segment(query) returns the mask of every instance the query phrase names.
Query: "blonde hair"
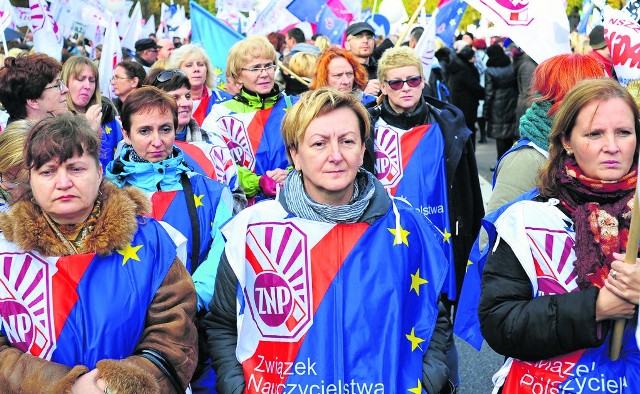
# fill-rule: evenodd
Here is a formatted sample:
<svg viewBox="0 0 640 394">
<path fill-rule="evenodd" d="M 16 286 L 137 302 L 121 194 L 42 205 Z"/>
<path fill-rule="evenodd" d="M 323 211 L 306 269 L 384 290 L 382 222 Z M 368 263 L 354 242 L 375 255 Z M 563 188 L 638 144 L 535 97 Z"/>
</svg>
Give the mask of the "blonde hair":
<svg viewBox="0 0 640 394">
<path fill-rule="evenodd" d="M 17 167 L 21 168 L 16 174 L 17 179 L 28 179 L 28 172 L 24 163 L 24 152 L 25 144 L 28 134 L 36 122 L 24 119 L 12 122 L 0 133 L 0 173 L 6 172 Z"/>
<path fill-rule="evenodd" d="M 327 36 L 323 35 L 319 35 L 315 40 L 314 45 L 319 48 L 321 52 L 323 52 L 327 49 L 331 47 L 332 44 L 330 40 Z"/>
<path fill-rule="evenodd" d="M 383 54 L 378 63 L 378 67 L 377 76 L 380 81 L 383 81 L 390 70 L 402 67 L 411 66 L 415 66 L 418 70 L 420 76 L 424 79 L 424 75 L 421 61 L 413 49 L 406 46 L 398 46 L 400 47 L 388 48 Z"/>
<path fill-rule="evenodd" d="M 95 104 L 102 104 L 99 80 L 99 73 L 96 64 L 90 59 L 84 56 L 77 55 L 68 58 L 62 66 L 61 74 L 61 78 L 65 85 L 69 87 L 69 80 L 73 77 L 78 77 L 83 72 L 85 67 L 88 66 L 91 70 L 95 79 L 95 88 L 94 93 L 88 104 L 86 106 L 85 110 Z M 66 95 L 67 106 L 70 112 L 76 113 L 76 109 L 72 100 L 70 90 Z"/>
<path fill-rule="evenodd" d="M 277 52 L 273 46 L 265 36 L 250 36 L 233 45 L 228 53 L 226 68 L 230 75 L 236 79 L 237 79 L 243 68 L 250 61 L 254 59 L 261 58 L 270 59 L 275 65 L 277 60 Z"/>
<path fill-rule="evenodd" d="M 203 48 L 194 44 L 185 44 L 176 49 L 171 53 L 166 69 L 181 69 L 182 62 L 183 63 L 190 60 L 203 60 L 206 66 L 207 72 L 205 84 L 208 88 L 213 89 L 217 75 L 215 70 L 214 70 L 209 57 Z"/>
<path fill-rule="evenodd" d="M 630 93 L 634 100 L 637 106 L 640 108 L 640 79 L 636 79 L 629 82 L 626 87 L 626 90 Z"/>
<path fill-rule="evenodd" d="M 163 59 L 159 59 L 151 66 L 150 71 L 150 72 L 157 69 L 166 70 L 168 69 L 169 59 L 167 58 Z"/>
<path fill-rule="evenodd" d="M 292 72 L 301 77 L 312 79 L 315 72 L 316 66 L 318 59 L 318 55 L 302 52 L 296 52 L 289 60 L 289 67 Z"/>
<path fill-rule="evenodd" d="M 289 162 L 293 164 L 290 150 L 298 150 L 299 145 L 303 140 L 307 129 L 312 121 L 319 117 L 341 108 L 350 108 L 359 120 L 361 143 L 364 144 L 370 133 L 370 122 L 368 112 L 356 97 L 349 93 L 341 92 L 334 88 L 327 86 L 303 93 L 297 103 L 289 109 L 283 120 L 281 128 L 284 142 L 287 148 L 287 155 Z"/>
</svg>

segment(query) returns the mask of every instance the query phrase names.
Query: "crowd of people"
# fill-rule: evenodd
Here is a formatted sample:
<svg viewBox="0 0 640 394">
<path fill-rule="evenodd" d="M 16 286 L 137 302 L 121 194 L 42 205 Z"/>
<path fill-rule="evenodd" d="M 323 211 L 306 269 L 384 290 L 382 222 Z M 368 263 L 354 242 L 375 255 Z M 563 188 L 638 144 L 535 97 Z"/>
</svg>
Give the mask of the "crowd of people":
<svg viewBox="0 0 640 394">
<path fill-rule="evenodd" d="M 589 34 L 591 49 L 552 57 L 539 64 L 508 39 L 461 34 L 451 49 L 439 42 L 429 76 L 414 48 L 424 29 L 412 29 L 405 44 L 376 39 L 374 27 L 359 21 L 346 28 L 344 47 L 333 46 L 326 36 L 307 37 L 300 28 L 241 39 L 228 52 L 224 85 L 218 86 L 210 57 L 199 45 L 149 37 L 136 42 L 135 55 L 115 65 L 110 82 L 114 99 L 100 89 L 97 61 L 80 52 L 65 57 L 62 63 L 46 55 L 26 52 L 5 57 L 0 73 L 0 102 L 7 119 L 0 132 L 0 254 L 4 263 L 0 281 L 0 388 L 9 392 L 136 393 L 342 392 L 453 393 L 461 383 L 453 327 L 472 248 L 478 241 L 487 256 L 477 309 L 483 337 L 506 361 L 493 378 L 496 393 L 570 392 L 588 378 L 600 381 L 590 392 L 640 392 L 640 352 L 636 338 L 640 284 L 639 262 L 626 257 L 636 188 L 640 118 L 635 96 L 617 82 L 600 26 Z M 495 139 L 497 151 L 493 191 L 485 213 L 475 155 L 476 144 Z M 615 322 L 623 321 L 620 358 L 608 359 Z M 573 367 L 544 369 L 555 363 Z"/>
</svg>

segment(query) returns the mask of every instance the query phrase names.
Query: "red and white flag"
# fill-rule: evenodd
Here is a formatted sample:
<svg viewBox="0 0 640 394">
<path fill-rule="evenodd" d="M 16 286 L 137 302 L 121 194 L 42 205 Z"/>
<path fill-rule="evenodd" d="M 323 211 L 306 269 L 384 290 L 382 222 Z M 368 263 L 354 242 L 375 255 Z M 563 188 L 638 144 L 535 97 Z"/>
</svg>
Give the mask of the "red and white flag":
<svg viewBox="0 0 640 394">
<path fill-rule="evenodd" d="M 116 66 L 122 59 L 122 50 L 117 28 L 112 18 L 110 21 L 105 33 L 100 64 L 99 65 L 100 87 L 102 94 L 112 99 L 116 97 L 112 91 L 111 80 Z"/>
<path fill-rule="evenodd" d="M 4 32 L 5 29 L 13 25 L 12 16 L 12 6 L 8 0 L 0 0 L 0 32 Z"/>
<path fill-rule="evenodd" d="M 537 0 L 464 0 L 470 5 L 477 10 L 511 39 L 539 64 L 543 61 L 556 55 L 571 52 L 569 41 L 569 25 L 566 13 L 566 7 L 562 1 Z"/>
<path fill-rule="evenodd" d="M 432 15 L 429 20 L 422 35 L 416 45 L 414 49 L 416 53 L 420 58 L 422 64 L 425 82 L 428 83 L 431 72 L 431 68 L 433 64 L 435 56 L 435 40 L 436 38 L 435 15 Z"/>
<path fill-rule="evenodd" d="M 63 42 L 62 34 L 48 7 L 46 2 L 42 0 L 29 0 L 31 12 L 31 29 L 33 33 L 34 48 L 36 52 L 46 54 L 60 61 Z"/>
<path fill-rule="evenodd" d="M 624 87 L 631 81 L 636 79 L 640 79 L 640 61 L 637 50 L 640 46 L 640 26 L 628 13 L 621 10 L 617 10 L 608 6 L 603 10 L 604 20 L 604 34 L 606 42 L 610 52 L 617 79 Z"/>
</svg>

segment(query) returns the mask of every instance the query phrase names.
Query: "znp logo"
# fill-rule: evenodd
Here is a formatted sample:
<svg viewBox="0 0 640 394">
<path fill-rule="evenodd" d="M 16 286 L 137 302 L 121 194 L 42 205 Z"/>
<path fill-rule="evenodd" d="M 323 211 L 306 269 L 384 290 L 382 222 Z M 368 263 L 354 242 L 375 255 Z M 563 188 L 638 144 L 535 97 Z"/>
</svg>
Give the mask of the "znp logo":
<svg viewBox="0 0 640 394">
<path fill-rule="evenodd" d="M 247 130 L 242 120 L 230 115 L 219 117 L 218 121 L 222 128 L 222 135 L 230 151 L 232 157 L 236 163 L 253 171 L 255 167 L 255 158 Z"/>
<path fill-rule="evenodd" d="M 0 258 L 4 268 L 0 273 L 0 324 L 10 342 L 17 348 L 34 356 L 49 360 L 55 347 L 54 324 L 51 296 L 51 286 L 52 266 L 37 256 L 27 253 L 1 253 Z"/>
<path fill-rule="evenodd" d="M 379 127 L 376 131 L 375 147 L 374 148 L 376 159 L 375 164 L 375 168 L 378 178 L 383 185 L 391 188 L 396 186 L 402 178 L 403 172 L 402 156 L 400 149 L 400 136 L 398 132 L 391 128 L 387 127 Z"/>
<path fill-rule="evenodd" d="M 263 337 L 283 341 L 297 341 L 304 335 L 312 323 L 312 293 L 310 259 L 308 255 L 307 236 L 294 224 L 287 222 L 283 223 L 257 223 L 249 226 L 247 233 L 246 259 L 255 274 L 255 279 L 247 280 L 245 295 L 252 317 Z"/>
</svg>

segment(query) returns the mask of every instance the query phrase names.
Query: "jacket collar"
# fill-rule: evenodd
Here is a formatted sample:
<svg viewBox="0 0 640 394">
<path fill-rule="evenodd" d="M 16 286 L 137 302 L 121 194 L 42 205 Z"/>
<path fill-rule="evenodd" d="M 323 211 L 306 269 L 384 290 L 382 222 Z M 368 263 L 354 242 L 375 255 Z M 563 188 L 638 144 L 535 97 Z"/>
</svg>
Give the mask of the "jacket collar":
<svg viewBox="0 0 640 394">
<path fill-rule="evenodd" d="M 149 201 L 143 193 L 135 188 L 120 189 L 106 180 L 100 187 L 101 193 L 98 198 L 102 198 L 102 208 L 96 224 L 85 240 L 83 253 L 95 252 L 101 255 L 106 255 L 129 244 L 137 230 L 139 217 L 150 213 L 151 209 Z M 0 213 L 0 229 L 4 234 L 7 240 L 14 243 L 23 250 L 33 250 L 46 256 L 62 256 L 67 254 L 67 249 L 56 236 L 45 219 L 39 206 L 27 199 L 15 203 L 8 212 Z"/>
<path fill-rule="evenodd" d="M 419 125 L 433 123 L 435 120 L 428 121 L 429 115 L 428 107 L 423 98 L 421 97 L 419 102 L 415 110 L 411 112 L 398 113 L 393 110 L 388 101 L 388 97 L 385 97 L 381 105 L 381 117 L 390 125 L 406 130 L 410 129 Z"/>
<path fill-rule="evenodd" d="M 234 99 L 244 104 L 249 106 L 256 110 L 272 108 L 280 97 L 280 91 L 277 85 L 275 85 L 272 91 L 266 94 L 262 95 L 248 90 L 243 87 L 239 93 L 234 96 Z"/>
</svg>

